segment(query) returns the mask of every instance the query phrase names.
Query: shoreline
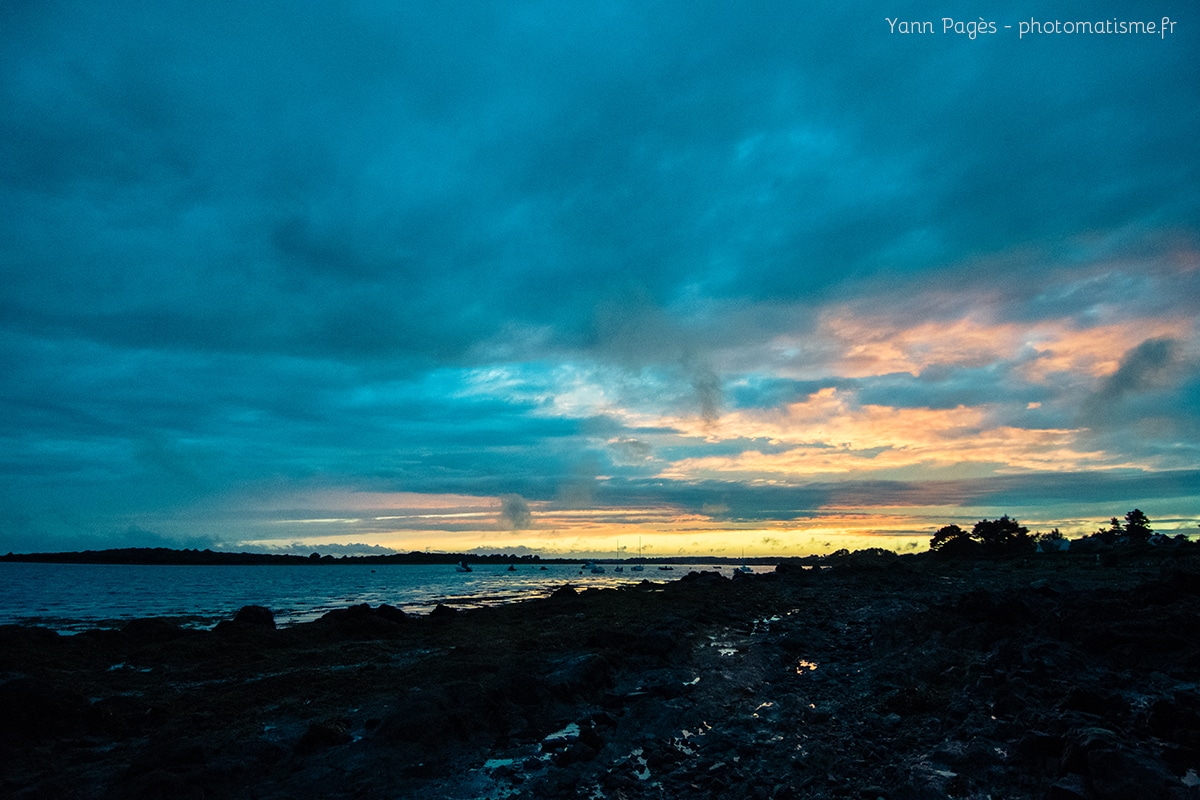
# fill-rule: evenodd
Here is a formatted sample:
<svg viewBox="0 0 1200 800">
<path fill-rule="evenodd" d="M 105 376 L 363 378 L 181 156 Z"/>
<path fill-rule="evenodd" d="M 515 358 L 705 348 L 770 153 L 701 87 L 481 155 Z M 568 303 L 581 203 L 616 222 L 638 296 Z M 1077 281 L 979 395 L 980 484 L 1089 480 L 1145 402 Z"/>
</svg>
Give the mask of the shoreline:
<svg viewBox="0 0 1200 800">
<path fill-rule="evenodd" d="M 147 616 L 170 618 L 189 628 L 210 628 L 250 604 L 272 607 L 279 626 L 312 621 L 328 611 L 363 602 L 390 604 L 412 614 L 426 614 L 439 603 L 464 608 L 507 604 L 545 596 L 566 581 L 585 589 L 592 586 L 611 588 L 647 580 L 657 583 L 680 579 L 690 570 L 730 570 L 708 564 L 679 565 L 618 572 L 613 567 L 594 575 L 577 564 L 523 565 L 512 568 L 504 564 L 476 564 L 473 573 L 461 574 L 449 565 L 375 564 L 347 565 L 335 571 L 312 571 L 306 566 L 274 565 L 42 564 L 0 564 L 0 577 L 8 588 L 7 598 L 0 602 L 0 624 L 40 625 L 73 635 L 92 627 L 116 629 L 135 618 Z"/>
<path fill-rule="evenodd" d="M 543 556 L 539 554 L 471 553 L 433 553 L 421 551 L 372 555 L 323 555 L 318 552 L 307 555 L 161 548 L 119 548 L 100 550 L 24 553 L 8 553 L 0 556 L 0 562 L 20 563 L 207 566 L 212 565 L 297 565 L 314 566 L 400 564 L 405 565 L 455 565 L 461 563 L 500 565 L 567 565 L 591 563 L 622 565 L 644 564 L 649 565 L 710 564 L 725 566 L 750 565 L 771 566 L 790 561 L 812 563 L 819 562 L 822 556 L 761 556 L 744 558 L 723 556 L 608 556 L 584 557 Z"/>
<path fill-rule="evenodd" d="M 1131 553 L 1106 559 L 1058 554 L 972 562 L 851 553 L 824 570 L 783 569 L 758 575 L 695 574 L 667 583 L 581 591 L 560 588 L 552 596 L 504 606 L 409 615 L 390 607 L 355 606 L 332 611 L 316 621 L 276 629 L 269 611 L 249 609 L 207 631 L 187 630 L 153 618 L 131 622 L 123 629 L 63 637 L 36 627 L 0 626 L 0 702 L 12 711 L 0 725 L 3 793 L 14 798 L 282 797 L 554 797 L 981 798 L 1198 797 L 1200 785 L 1200 557 L 1188 550 Z"/>
</svg>

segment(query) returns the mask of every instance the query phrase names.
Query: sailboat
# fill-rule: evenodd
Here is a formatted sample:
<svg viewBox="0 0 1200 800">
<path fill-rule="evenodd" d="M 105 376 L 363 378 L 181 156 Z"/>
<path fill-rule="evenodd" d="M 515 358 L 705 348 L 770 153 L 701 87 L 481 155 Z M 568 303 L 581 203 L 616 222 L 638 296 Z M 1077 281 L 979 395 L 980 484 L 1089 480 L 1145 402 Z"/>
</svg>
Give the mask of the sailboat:
<svg viewBox="0 0 1200 800">
<path fill-rule="evenodd" d="M 742 551 L 742 565 L 736 568 L 734 572 L 747 573 L 751 573 L 753 572 L 752 568 L 745 564 L 745 552 L 743 546 Z"/>
<path fill-rule="evenodd" d="M 614 573 L 624 573 L 624 566 L 619 564 L 613 568 Z M 617 541 L 617 549 L 616 551 L 618 559 L 620 556 L 620 551 L 619 538 Z"/>
<path fill-rule="evenodd" d="M 641 563 L 637 563 L 631 567 L 631 571 L 636 572 L 640 572 L 644 571 L 644 567 Z M 638 556 L 640 562 L 641 556 L 642 546 L 641 537 L 639 537 L 639 541 Z"/>
</svg>

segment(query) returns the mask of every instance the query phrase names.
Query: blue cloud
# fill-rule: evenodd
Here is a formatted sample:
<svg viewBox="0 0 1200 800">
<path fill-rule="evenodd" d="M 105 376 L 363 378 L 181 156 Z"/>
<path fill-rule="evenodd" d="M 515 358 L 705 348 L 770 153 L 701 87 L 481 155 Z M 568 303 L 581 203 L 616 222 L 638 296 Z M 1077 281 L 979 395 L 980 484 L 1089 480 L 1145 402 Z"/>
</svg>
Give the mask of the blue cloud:
<svg viewBox="0 0 1200 800">
<path fill-rule="evenodd" d="M 118 535 L 138 513 L 165 513 L 274 480 L 517 496 L 536 501 L 718 503 L 747 518 L 827 501 L 825 486 L 786 500 L 733 485 L 716 502 L 691 484 L 651 477 L 677 459 L 770 448 L 756 439 L 705 440 L 674 421 L 701 416 L 713 434 L 722 413 L 772 409 L 832 386 L 864 404 L 937 409 L 990 404 L 997 419 L 1024 425 L 1016 411 L 1039 401 L 1042 423 L 1066 425 L 1081 391 L 1092 391 L 1096 442 L 1114 452 L 1194 458 L 1180 446 L 1196 428 L 1190 385 L 1196 329 L 1149 335 L 1102 384 L 1079 372 L 1052 386 L 1022 381 L 1018 361 L 931 367 L 920 375 L 848 376 L 812 353 L 798 353 L 784 369 L 771 343 L 814 331 L 831 306 L 907 310 L 913 319 L 953 319 L 936 301 L 942 291 L 988 303 L 996 318 L 1018 325 L 1065 319 L 1082 328 L 1123 320 L 1184 317 L 1197 297 L 1200 144 L 1200 45 L 1186 25 L 1171 39 L 896 37 L 877 12 L 828 2 L 784 8 L 709 2 L 522 9 L 473 2 L 442 9 L 359 2 L 286 14 L 260 3 L 199 8 L 171 3 L 113 9 L 72 2 L 10 5 L 0 12 L 0 298 L 0 471 L 12 530 Z M 606 393 L 604 403 L 555 404 L 574 389 L 566 372 Z M 479 389 L 477 370 L 508 369 L 520 380 Z M 1171 0 L 1154 12 L 1185 18 L 1191 5 Z M 993 13 L 1011 21 L 1028 10 L 1005 3 Z M 1088 11 L 1101 16 L 1132 13 L 1108 3 Z M 1079 13 L 1055 2 L 1037 14 Z"/>
</svg>

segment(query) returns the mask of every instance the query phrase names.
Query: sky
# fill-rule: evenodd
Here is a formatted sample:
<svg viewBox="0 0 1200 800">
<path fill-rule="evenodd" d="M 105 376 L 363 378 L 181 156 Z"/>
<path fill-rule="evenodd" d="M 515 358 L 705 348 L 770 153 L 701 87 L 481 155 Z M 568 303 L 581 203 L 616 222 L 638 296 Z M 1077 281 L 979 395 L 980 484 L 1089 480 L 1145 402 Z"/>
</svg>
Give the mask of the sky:
<svg viewBox="0 0 1200 800">
<path fill-rule="evenodd" d="M 1081 535 L 1137 506 L 1165 533 L 1200 531 L 1200 12 L 1185 0 L 1090 2 L 1083 20 L 1155 24 L 1149 33 L 1023 32 L 1022 24 L 1081 21 L 1077 2 L 989 3 L 945 24 L 962 4 L 804 2 L 100 3 L 13 1 L 0 4 L 0 553 L 140 546 L 600 554 L 785 555 L 864 547 L 924 549 L 936 528 L 1009 514 L 1035 530 Z"/>
</svg>

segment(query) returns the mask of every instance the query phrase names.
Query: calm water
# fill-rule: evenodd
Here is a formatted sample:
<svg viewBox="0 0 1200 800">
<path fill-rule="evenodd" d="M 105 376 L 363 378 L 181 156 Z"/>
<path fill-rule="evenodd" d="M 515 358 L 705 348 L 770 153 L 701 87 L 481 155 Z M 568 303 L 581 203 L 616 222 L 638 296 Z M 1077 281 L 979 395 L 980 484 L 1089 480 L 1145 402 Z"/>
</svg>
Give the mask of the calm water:
<svg viewBox="0 0 1200 800">
<path fill-rule="evenodd" d="M 384 602 L 411 612 L 424 613 L 440 602 L 462 606 L 497 604 L 544 596 L 567 582 L 579 588 L 620 586 L 644 580 L 659 582 L 678 579 L 692 570 L 715 569 L 704 565 L 676 565 L 668 573 L 650 565 L 642 572 L 615 573 L 609 564 L 604 574 L 581 573 L 578 565 L 519 566 L 511 573 L 502 565 L 474 565 L 472 573 L 456 573 L 453 566 L 363 565 L 152 566 L 0 563 L 0 624 L 15 623 L 44 625 L 66 633 L 94 627 L 118 627 L 133 617 L 173 616 L 189 626 L 210 627 L 247 604 L 271 607 L 280 625 L 312 620 L 330 610 L 364 602 L 376 606 Z M 725 566 L 718 570 L 729 577 L 733 567 Z M 771 571 L 774 567 L 754 567 L 755 571 Z"/>
</svg>

